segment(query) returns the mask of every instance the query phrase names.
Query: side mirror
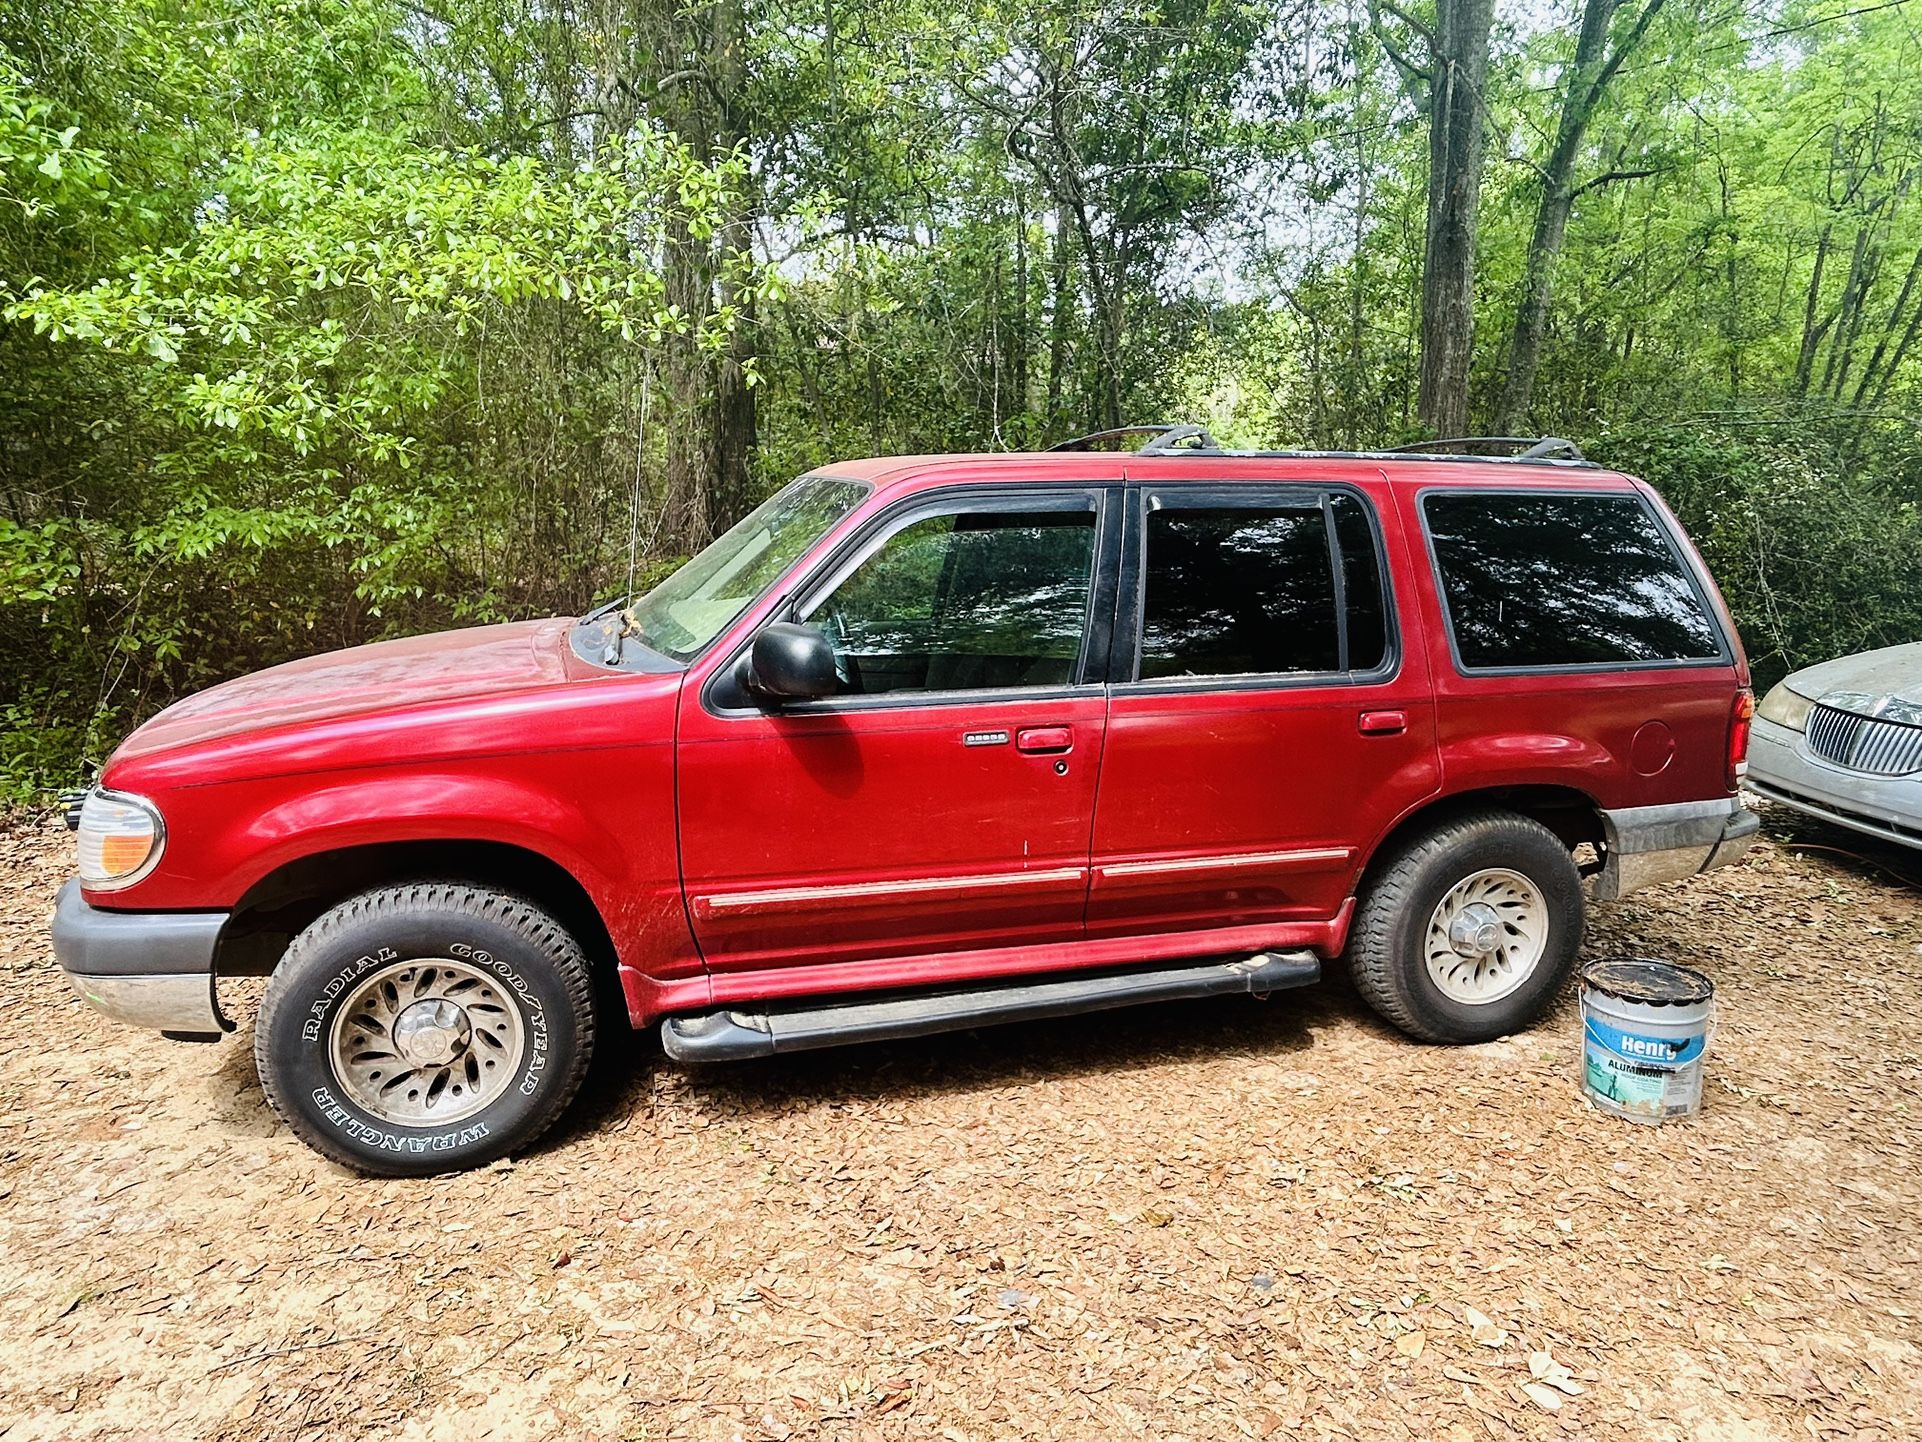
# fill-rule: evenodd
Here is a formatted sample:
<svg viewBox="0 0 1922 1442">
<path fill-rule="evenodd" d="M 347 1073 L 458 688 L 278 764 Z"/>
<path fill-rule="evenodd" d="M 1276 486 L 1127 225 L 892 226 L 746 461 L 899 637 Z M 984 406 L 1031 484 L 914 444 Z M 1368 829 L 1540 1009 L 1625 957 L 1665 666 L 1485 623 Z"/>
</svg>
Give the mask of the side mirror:
<svg viewBox="0 0 1922 1442">
<path fill-rule="evenodd" d="M 791 622 L 775 622 L 763 628 L 754 640 L 744 681 L 750 691 L 765 697 L 788 700 L 816 699 L 833 695 L 840 689 L 832 646 L 824 634 L 814 626 Z"/>
</svg>

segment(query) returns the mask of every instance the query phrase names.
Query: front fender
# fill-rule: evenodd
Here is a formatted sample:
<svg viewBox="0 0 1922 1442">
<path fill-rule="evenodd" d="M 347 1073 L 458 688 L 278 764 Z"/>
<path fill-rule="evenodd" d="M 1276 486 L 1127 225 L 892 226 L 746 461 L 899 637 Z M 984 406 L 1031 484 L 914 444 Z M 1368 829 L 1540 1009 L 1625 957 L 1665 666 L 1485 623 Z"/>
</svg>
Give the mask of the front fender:
<svg viewBox="0 0 1922 1442">
<path fill-rule="evenodd" d="M 167 849 L 153 875 L 127 890 L 89 899 L 99 906 L 128 910 L 230 910 L 261 883 L 289 865 L 353 848 L 399 843 L 478 842 L 514 847 L 546 859 L 577 881 L 599 913 L 623 966 L 656 977 L 700 971 L 681 899 L 674 819 L 672 746 L 665 742 L 608 752 L 546 752 L 503 758 L 455 760 L 187 787 L 156 797 L 168 827 Z"/>
</svg>

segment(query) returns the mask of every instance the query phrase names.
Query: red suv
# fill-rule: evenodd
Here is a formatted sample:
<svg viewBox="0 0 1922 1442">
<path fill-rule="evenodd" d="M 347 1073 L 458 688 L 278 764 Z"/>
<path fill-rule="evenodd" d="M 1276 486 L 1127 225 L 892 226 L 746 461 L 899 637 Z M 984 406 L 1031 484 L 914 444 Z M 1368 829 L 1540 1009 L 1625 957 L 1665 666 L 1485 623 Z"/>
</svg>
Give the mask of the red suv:
<svg viewBox="0 0 1922 1442">
<path fill-rule="evenodd" d="M 1717 589 L 1671 514 L 1649 487 L 1545 443 L 1518 457 L 1225 453 L 1193 428 L 1176 428 L 1138 450 L 871 460 L 826 468 L 790 484 L 646 595 L 585 615 L 392 641 L 284 665 L 183 700 L 134 732 L 76 811 L 80 876 L 59 897 L 53 947 L 81 994 L 109 1015 L 187 1039 L 232 1030 L 215 999 L 220 975 L 271 974 L 254 1044 L 265 1093 L 292 1129 L 327 1156 L 374 1173 L 414 1174 L 475 1165 L 527 1146 L 571 1100 L 604 1025 L 658 1026 L 668 1056 L 687 1061 L 744 1057 L 1156 1000 L 1304 986 L 1344 954 L 1362 997 L 1404 1032 L 1432 1042 L 1477 1042 L 1525 1027 L 1564 984 L 1582 936 L 1584 876 L 1602 899 L 1731 861 L 1758 826 L 1737 797 L 1751 708 L 1746 661 Z"/>
</svg>

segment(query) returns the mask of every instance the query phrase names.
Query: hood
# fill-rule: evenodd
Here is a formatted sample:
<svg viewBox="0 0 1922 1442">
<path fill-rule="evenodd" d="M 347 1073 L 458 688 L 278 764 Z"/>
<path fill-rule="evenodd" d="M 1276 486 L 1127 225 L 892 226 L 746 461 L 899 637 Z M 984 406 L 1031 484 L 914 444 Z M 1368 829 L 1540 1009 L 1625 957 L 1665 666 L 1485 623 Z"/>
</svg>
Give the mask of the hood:
<svg viewBox="0 0 1922 1442">
<path fill-rule="evenodd" d="M 1785 682 L 1794 693 L 1838 709 L 1922 725 L 1922 643 L 1910 643 L 1838 658 L 1791 674 Z"/>
<path fill-rule="evenodd" d="M 332 652 L 269 668 L 210 688 L 165 709 L 134 732 L 115 755 L 122 760 L 243 733 L 427 703 L 506 694 L 564 682 L 569 676 L 564 637 L 571 620 L 549 619 L 429 634 Z"/>
</svg>

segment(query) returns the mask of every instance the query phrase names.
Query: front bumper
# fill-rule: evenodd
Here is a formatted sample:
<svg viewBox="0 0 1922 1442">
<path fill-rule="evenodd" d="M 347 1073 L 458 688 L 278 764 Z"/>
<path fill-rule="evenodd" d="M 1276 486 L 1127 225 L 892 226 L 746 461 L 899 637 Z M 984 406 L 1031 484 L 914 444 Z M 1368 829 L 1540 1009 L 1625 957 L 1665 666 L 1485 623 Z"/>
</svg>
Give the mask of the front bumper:
<svg viewBox="0 0 1922 1442">
<path fill-rule="evenodd" d="M 122 1023 L 155 1028 L 175 1040 L 216 1040 L 234 1027 L 218 1007 L 213 962 L 220 933 L 229 916 L 223 912 L 117 912 L 94 908 L 85 901 L 78 881 L 70 881 L 60 891 L 51 929 L 55 957 L 80 995 L 98 1010 Z"/>
<path fill-rule="evenodd" d="M 1809 755 L 1804 734 L 1757 717 L 1753 726 L 1747 786 L 1761 796 L 1835 824 L 1911 847 L 1922 848 L 1922 775 L 1884 777 L 1848 770 Z"/>
<path fill-rule="evenodd" d="M 1601 811 L 1605 841 L 1605 864 L 1593 880 L 1596 899 L 1611 900 L 1643 887 L 1680 879 L 1736 861 L 1751 844 L 1761 825 L 1759 816 L 1745 808 L 1738 796 L 1716 800 Z"/>
</svg>

